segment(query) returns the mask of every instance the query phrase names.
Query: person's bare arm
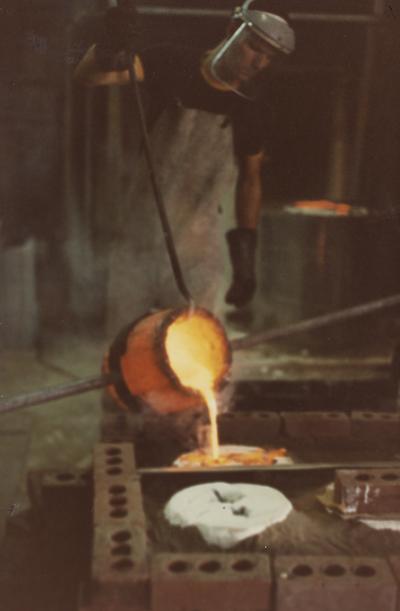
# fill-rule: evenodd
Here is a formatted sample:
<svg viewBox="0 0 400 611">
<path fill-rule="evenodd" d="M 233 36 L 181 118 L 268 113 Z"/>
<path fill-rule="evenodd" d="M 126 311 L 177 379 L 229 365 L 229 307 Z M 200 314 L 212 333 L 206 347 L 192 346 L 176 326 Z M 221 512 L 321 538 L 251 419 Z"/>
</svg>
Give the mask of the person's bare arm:
<svg viewBox="0 0 400 611">
<path fill-rule="evenodd" d="M 75 69 L 74 74 L 74 80 L 86 86 L 113 85 L 123 85 L 129 82 L 129 70 L 113 71 L 102 71 L 97 65 L 95 53 L 95 45 L 92 45 Z M 144 77 L 144 71 L 140 57 L 136 55 L 135 57 L 134 64 L 136 76 L 139 81 L 143 81 Z"/>
<path fill-rule="evenodd" d="M 261 152 L 256 154 L 244 156 L 238 160 L 239 166 L 239 172 L 236 186 L 235 201 L 235 207 L 237 226 L 243 228 L 256 229 L 260 217 L 262 201 L 262 189 L 261 170 L 265 154 Z"/>
</svg>

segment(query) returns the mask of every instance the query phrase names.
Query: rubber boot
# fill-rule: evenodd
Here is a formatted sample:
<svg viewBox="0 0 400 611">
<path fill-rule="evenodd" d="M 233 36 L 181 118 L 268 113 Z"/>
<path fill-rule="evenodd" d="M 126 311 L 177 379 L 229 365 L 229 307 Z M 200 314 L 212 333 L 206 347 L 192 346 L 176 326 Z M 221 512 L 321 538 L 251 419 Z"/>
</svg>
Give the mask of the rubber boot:
<svg viewBox="0 0 400 611">
<path fill-rule="evenodd" d="M 256 289 L 255 266 L 255 257 L 257 241 L 256 229 L 242 228 L 230 230 L 226 235 L 233 272 L 233 278 L 232 283 L 226 294 L 225 299 L 226 303 L 235 306 L 239 308 L 245 306 L 253 297 Z"/>
</svg>

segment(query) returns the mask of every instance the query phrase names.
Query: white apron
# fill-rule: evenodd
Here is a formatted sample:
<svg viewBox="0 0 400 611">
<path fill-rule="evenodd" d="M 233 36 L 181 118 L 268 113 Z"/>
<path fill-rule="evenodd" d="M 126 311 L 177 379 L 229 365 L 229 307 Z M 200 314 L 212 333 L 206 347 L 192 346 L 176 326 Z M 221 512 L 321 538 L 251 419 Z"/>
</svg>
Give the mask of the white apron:
<svg viewBox="0 0 400 611">
<path fill-rule="evenodd" d="M 187 286 L 197 304 L 214 312 L 223 276 L 223 257 L 224 239 L 221 213 L 224 206 L 233 206 L 236 171 L 233 156 L 231 128 L 221 128 L 224 117 L 200 111 L 174 107 L 164 111 L 151 134 L 151 145 L 158 181 L 163 194 L 178 256 Z M 130 183 L 125 200 L 120 204 L 117 222 L 117 236 L 110 250 L 108 293 L 108 334 L 115 334 L 123 326 L 143 315 L 153 308 L 174 308 L 185 304 L 178 290 L 172 271 L 163 236 L 143 152 L 132 167 L 125 167 Z"/>
</svg>

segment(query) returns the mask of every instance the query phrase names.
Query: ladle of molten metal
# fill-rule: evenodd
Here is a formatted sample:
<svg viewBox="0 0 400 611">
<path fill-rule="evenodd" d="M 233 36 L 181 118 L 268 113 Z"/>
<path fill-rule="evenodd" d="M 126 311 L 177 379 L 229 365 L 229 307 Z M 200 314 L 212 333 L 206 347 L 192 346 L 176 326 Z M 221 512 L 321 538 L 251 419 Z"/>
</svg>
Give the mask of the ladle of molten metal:
<svg viewBox="0 0 400 611">
<path fill-rule="evenodd" d="M 138 399 L 161 415 L 193 408 L 205 404 L 208 410 L 210 425 L 206 446 L 193 454 L 180 457 L 183 466 L 194 466 L 200 458 L 199 465 L 220 466 L 228 464 L 272 464 L 287 455 L 284 449 L 265 450 L 260 448 L 232 448 L 224 446 L 220 448 L 217 421 L 217 397 L 229 372 L 231 361 L 231 351 L 224 329 L 217 319 L 204 308 L 183 308 L 176 310 L 164 310 L 142 318 L 122 332 L 111 347 L 104 363 L 104 372 L 118 374 L 121 382 L 109 386 L 108 390 L 122 409 L 138 408 Z"/>
<path fill-rule="evenodd" d="M 112 373 L 119 376 L 119 382 L 107 387 L 109 391 L 121 408 L 138 408 L 138 398 L 159 414 L 178 412 L 206 403 L 209 412 L 211 431 L 211 445 L 213 458 L 218 460 L 217 403 L 216 396 L 226 380 L 231 366 L 231 351 L 224 329 L 217 319 L 204 308 L 182 308 L 175 310 L 164 310 L 142 318 L 126 329 L 117 337 L 105 359 L 103 370 L 105 374 Z"/>
<path fill-rule="evenodd" d="M 114 367 L 105 367 L 102 375 L 75 381 L 71 383 L 8 398 L 1 397 L 0 404 L 0 414 L 12 412 L 32 406 L 102 388 L 113 385 L 116 393 L 118 388 L 128 401 L 133 400 L 118 370 L 122 369 L 119 365 L 118 351 L 115 347 L 119 344 L 117 340 L 113 344 L 115 350 L 110 350 L 109 362 L 115 360 Z M 257 345 L 277 340 L 324 327 L 337 323 L 350 320 L 400 305 L 400 294 L 391 296 L 326 314 L 310 319 L 290 324 L 286 326 L 235 339 L 230 344 L 233 351 L 247 349 Z M 229 369 L 230 355 L 221 372 L 221 377 L 216 383 L 216 388 L 220 386 Z M 227 342 L 222 326 L 212 315 L 203 310 L 221 331 L 223 338 Z M 119 336 L 120 342 L 123 346 L 127 339 L 127 329 Z M 177 409 L 185 409 L 185 402 L 180 401 Z M 176 382 L 180 382 L 167 366 L 168 375 L 176 378 Z M 174 317 L 177 310 L 168 310 L 170 316 Z M 230 354 L 229 347 L 226 343 L 226 351 Z M 170 380 L 166 386 L 171 385 Z M 134 376 L 133 370 L 130 375 Z M 192 395 L 196 396 L 193 390 Z M 165 316 L 165 312 L 160 314 Z"/>
</svg>

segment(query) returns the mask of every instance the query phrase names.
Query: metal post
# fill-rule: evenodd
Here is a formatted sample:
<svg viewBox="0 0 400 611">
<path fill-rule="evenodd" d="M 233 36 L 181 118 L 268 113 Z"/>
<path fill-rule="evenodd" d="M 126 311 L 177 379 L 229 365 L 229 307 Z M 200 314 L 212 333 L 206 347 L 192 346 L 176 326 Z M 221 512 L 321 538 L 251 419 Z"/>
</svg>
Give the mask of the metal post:
<svg viewBox="0 0 400 611">
<path fill-rule="evenodd" d="M 371 100 L 371 96 L 372 80 L 375 62 L 377 39 L 377 31 L 370 23 L 366 29 L 365 56 L 360 81 L 358 95 L 358 104 L 352 160 L 352 173 L 350 191 L 350 199 L 356 200 L 359 194 L 361 177 L 365 155 L 366 136 Z M 382 0 L 375 0 L 374 6 L 375 20 L 383 13 L 383 7 Z"/>
<path fill-rule="evenodd" d="M 346 78 L 345 74 L 339 74 L 337 80 L 335 90 L 335 95 L 333 112 L 331 145 L 327 185 L 327 196 L 331 199 L 340 201 L 344 201 L 347 196 L 347 188 L 348 174 L 347 170 L 348 152 L 348 135 L 347 124 L 348 122 L 346 100 Z"/>
</svg>

